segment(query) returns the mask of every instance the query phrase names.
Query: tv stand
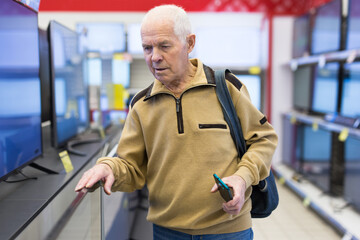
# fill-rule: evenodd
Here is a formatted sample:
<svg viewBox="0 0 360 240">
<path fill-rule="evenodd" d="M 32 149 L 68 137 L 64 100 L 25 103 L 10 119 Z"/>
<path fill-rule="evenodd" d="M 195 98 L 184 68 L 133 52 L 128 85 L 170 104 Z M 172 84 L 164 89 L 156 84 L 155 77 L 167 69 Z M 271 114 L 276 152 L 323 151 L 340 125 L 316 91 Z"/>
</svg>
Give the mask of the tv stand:
<svg viewBox="0 0 360 240">
<path fill-rule="evenodd" d="M 34 163 L 31 163 L 28 165 L 34 168 L 49 174 L 59 174 L 59 173 L 45 167 L 39 165 L 33 162 Z"/>
</svg>

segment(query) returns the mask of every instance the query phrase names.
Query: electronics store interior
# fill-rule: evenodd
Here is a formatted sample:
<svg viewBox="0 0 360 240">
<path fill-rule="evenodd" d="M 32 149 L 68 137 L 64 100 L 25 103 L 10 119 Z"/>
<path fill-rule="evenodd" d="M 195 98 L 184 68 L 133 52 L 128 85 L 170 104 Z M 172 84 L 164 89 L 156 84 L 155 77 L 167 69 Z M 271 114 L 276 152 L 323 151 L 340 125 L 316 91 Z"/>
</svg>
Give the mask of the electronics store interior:
<svg viewBox="0 0 360 240">
<path fill-rule="evenodd" d="M 199 59 L 214 69 L 229 69 L 246 85 L 252 102 L 267 118 L 277 133 L 279 141 L 272 160 L 272 167 L 279 194 L 279 205 L 268 218 L 253 219 L 254 240 L 317 239 L 360 240 L 360 0 L 210 0 L 188 1 L 173 0 L 163 1 L 140 0 L 136 1 L 0 0 L 0 239 L 98 239 L 145 240 L 152 239 L 152 224 L 146 220 L 148 208 L 148 193 L 146 186 L 133 192 L 114 192 L 110 195 L 105 194 L 102 186 L 75 193 L 75 186 L 85 171 L 91 168 L 101 156 L 115 156 L 122 129 L 126 121 L 131 100 L 136 94 L 155 81 L 145 62 L 140 31 L 142 19 L 148 10 L 160 4 L 174 4 L 184 8 L 190 19 L 193 32 L 196 36 L 196 45 L 189 57 Z"/>
</svg>

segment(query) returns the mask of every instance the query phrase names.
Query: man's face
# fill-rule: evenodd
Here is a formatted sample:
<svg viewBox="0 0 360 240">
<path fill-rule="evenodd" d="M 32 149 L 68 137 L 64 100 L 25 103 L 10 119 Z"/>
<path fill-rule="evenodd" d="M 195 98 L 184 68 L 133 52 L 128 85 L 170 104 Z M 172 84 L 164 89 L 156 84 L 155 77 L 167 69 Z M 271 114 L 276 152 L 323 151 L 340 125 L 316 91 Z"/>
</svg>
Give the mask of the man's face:
<svg viewBox="0 0 360 240">
<path fill-rule="evenodd" d="M 167 85 L 175 81 L 181 81 L 185 75 L 187 70 L 189 47 L 185 42 L 180 41 L 174 32 L 172 23 L 169 21 L 163 21 L 157 22 L 153 21 L 149 21 L 143 25 L 141 32 L 142 42 L 145 60 L 150 70 L 156 78 L 165 85 Z"/>
</svg>

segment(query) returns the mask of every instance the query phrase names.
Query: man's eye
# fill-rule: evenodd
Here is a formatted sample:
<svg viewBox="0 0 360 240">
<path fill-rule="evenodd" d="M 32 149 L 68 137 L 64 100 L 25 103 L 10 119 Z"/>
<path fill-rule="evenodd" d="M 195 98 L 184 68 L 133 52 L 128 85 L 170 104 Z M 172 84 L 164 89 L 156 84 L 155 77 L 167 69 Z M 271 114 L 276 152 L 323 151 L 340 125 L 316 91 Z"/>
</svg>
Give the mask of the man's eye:
<svg viewBox="0 0 360 240">
<path fill-rule="evenodd" d="M 143 47 L 144 51 L 151 51 L 151 47 L 149 46 L 145 46 Z"/>
</svg>

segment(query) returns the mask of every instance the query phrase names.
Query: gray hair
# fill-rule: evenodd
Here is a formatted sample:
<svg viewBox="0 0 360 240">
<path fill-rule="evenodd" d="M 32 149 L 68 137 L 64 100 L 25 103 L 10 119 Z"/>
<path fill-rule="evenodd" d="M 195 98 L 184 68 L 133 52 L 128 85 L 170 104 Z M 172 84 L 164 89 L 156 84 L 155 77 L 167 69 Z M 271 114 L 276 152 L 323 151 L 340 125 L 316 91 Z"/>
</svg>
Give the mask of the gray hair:
<svg viewBox="0 0 360 240">
<path fill-rule="evenodd" d="M 161 20 L 173 21 L 174 31 L 175 35 L 179 38 L 180 41 L 185 42 L 188 35 L 191 34 L 191 24 L 187 14 L 183 8 L 172 4 L 168 4 L 170 5 L 161 5 L 153 8 L 147 12 L 142 21 L 142 27 L 145 21 L 146 22 L 149 16 L 155 16 Z"/>
</svg>

